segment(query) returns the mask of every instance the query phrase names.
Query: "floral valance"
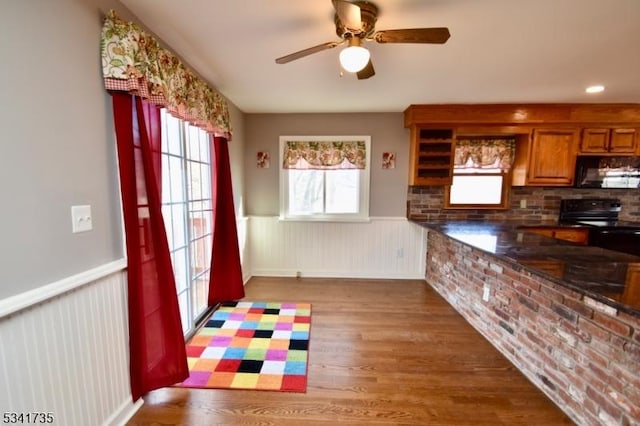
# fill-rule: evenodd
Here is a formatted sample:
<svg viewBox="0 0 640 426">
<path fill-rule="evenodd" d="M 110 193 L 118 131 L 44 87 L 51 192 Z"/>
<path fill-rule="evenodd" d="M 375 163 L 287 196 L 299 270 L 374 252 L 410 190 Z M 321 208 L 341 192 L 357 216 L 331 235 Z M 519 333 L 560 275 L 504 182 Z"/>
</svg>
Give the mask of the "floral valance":
<svg viewBox="0 0 640 426">
<path fill-rule="evenodd" d="M 102 30 L 101 43 L 102 66 L 106 90 L 125 91 L 134 94 L 166 108 L 173 115 L 189 122 L 215 135 L 231 138 L 229 113 L 226 100 L 180 61 L 175 55 L 160 46 L 156 39 L 141 29 L 136 23 L 121 21 L 113 10 L 106 16 Z"/>
<path fill-rule="evenodd" d="M 366 169 L 366 146 L 365 141 L 286 141 L 283 153 L 283 168 L 288 169 Z"/>
<path fill-rule="evenodd" d="M 477 169 L 499 169 L 506 170 L 510 169 L 514 159 L 515 151 L 515 138 L 460 138 L 456 140 L 454 163 L 454 168 Z"/>
</svg>

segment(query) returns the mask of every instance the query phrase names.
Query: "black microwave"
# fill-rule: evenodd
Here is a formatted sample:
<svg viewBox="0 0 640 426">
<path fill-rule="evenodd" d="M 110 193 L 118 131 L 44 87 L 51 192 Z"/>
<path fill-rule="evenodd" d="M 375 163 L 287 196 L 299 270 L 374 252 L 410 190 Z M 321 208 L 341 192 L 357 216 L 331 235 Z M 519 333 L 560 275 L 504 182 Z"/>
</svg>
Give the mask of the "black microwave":
<svg viewBox="0 0 640 426">
<path fill-rule="evenodd" d="M 578 156 L 576 163 L 575 186 L 582 188 L 640 188 L 640 157 L 586 156 Z"/>
</svg>

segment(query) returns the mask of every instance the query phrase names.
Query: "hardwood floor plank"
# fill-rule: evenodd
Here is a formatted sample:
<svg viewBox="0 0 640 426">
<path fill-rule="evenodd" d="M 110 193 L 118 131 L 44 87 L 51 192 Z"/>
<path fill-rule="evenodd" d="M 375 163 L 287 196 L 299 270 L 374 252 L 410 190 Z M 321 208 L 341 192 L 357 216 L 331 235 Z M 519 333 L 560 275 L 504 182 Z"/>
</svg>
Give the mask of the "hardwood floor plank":
<svg viewBox="0 0 640 426">
<path fill-rule="evenodd" d="M 245 425 L 392 425 L 563 425 L 572 423 L 546 396 L 535 387 L 422 280 L 385 280 L 254 278 L 246 285 L 247 301 L 306 302 L 313 304 L 307 393 L 168 388 L 152 392 L 145 397 L 145 404 L 128 424 Z"/>
</svg>

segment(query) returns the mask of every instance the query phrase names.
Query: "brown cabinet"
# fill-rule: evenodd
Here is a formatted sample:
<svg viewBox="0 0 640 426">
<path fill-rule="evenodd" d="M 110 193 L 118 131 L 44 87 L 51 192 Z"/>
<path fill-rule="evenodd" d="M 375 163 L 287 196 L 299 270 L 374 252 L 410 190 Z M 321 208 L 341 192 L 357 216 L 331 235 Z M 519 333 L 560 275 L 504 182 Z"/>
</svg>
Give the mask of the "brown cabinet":
<svg viewBox="0 0 640 426">
<path fill-rule="evenodd" d="M 627 269 L 626 281 L 624 290 L 621 299 L 622 302 L 631 306 L 637 307 L 640 306 L 640 263 L 629 263 Z"/>
<path fill-rule="evenodd" d="M 452 181 L 453 166 L 455 145 L 455 133 L 453 129 L 441 129 L 427 128 L 419 126 L 413 126 L 411 130 L 411 141 L 409 171 L 409 185 L 419 186 L 428 185 L 450 185 Z"/>
<path fill-rule="evenodd" d="M 637 147 L 636 129 L 630 128 L 585 128 L 582 132 L 582 136 L 580 144 L 580 154 L 635 154 Z"/>
<path fill-rule="evenodd" d="M 573 184 L 577 151 L 578 129 L 535 129 L 528 149 L 528 162 L 526 174 L 526 185 L 535 186 L 569 186 Z"/>
<path fill-rule="evenodd" d="M 523 230 L 541 235 L 585 245 L 588 243 L 588 228 L 579 228 L 557 227 L 549 227 L 542 226 L 540 227 L 524 227 Z"/>
<path fill-rule="evenodd" d="M 558 278 L 562 278 L 564 275 L 564 262 L 558 260 L 548 259 L 522 259 L 518 261 L 527 266 L 534 268 L 554 277 Z"/>
</svg>

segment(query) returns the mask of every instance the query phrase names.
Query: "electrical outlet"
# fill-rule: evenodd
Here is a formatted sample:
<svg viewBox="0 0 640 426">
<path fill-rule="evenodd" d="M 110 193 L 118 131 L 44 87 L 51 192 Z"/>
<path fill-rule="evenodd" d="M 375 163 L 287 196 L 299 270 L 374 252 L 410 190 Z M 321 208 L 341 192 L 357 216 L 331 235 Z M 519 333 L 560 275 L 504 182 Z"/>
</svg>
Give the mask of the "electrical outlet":
<svg viewBox="0 0 640 426">
<path fill-rule="evenodd" d="M 489 285 L 485 283 L 483 287 L 483 291 L 482 298 L 483 301 L 488 302 L 490 298 L 490 287 Z"/>
<path fill-rule="evenodd" d="M 521 199 L 520 202 L 520 208 L 522 209 L 526 209 L 527 207 L 527 200 L 525 199 Z"/>
</svg>

